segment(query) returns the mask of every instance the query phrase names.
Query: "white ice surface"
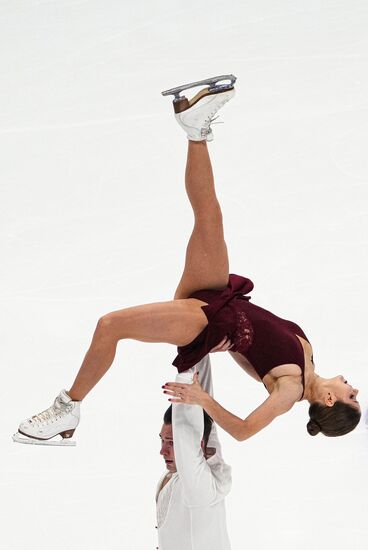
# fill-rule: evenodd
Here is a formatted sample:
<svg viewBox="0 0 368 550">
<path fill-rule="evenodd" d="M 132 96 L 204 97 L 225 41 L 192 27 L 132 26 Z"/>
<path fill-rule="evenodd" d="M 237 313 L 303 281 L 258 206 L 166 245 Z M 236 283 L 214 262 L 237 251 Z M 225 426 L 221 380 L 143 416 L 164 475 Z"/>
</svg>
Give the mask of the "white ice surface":
<svg viewBox="0 0 368 550">
<path fill-rule="evenodd" d="M 193 218 L 182 185 L 187 142 L 171 113 L 170 99 L 160 96 L 161 89 L 231 71 L 238 76 L 236 97 L 224 108 L 211 150 L 218 191 L 223 208 L 232 272 L 248 276 L 256 283 L 252 301 L 299 323 L 313 343 L 318 373 L 327 377 L 342 373 L 359 390 L 363 410 L 367 403 L 367 326 L 368 44 L 368 4 L 363 0 L 345 0 L 167 1 L 2 0 L 0 4 L 0 53 L 1 287 L 1 405 L 0 547 L 9 550 L 85 550 L 152 549 L 156 546 L 154 489 L 163 468 L 158 437 L 166 402 L 159 391 L 162 383 L 174 378 L 174 347 L 127 342 L 120 345 L 113 368 L 85 401 L 77 448 L 47 448 L 13 444 L 10 437 L 22 419 L 47 407 L 61 388 L 70 386 L 87 348 L 97 319 L 104 313 L 131 305 L 170 299 L 179 278 Z M 229 530 L 234 550 L 321 550 L 325 548 L 363 550 L 368 547 L 367 514 L 368 433 L 363 423 L 351 434 L 340 439 L 312 438 L 306 433 L 307 403 L 302 403 L 251 440 L 239 444 L 221 431 L 225 458 L 233 466 L 234 486 L 227 503 Z M 224 354 L 212 356 L 216 397 L 226 407 L 243 418 L 266 397 L 264 388 L 249 378 Z"/>
</svg>

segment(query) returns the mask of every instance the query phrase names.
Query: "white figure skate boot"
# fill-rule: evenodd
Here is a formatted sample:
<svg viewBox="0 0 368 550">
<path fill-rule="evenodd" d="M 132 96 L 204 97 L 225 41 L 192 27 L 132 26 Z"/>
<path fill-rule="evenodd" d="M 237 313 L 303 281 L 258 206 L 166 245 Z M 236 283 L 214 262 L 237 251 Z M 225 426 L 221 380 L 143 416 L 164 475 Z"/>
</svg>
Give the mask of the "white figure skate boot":
<svg viewBox="0 0 368 550">
<path fill-rule="evenodd" d="M 200 141 L 204 140 L 209 141 L 213 141 L 213 133 L 211 127 L 211 123 L 216 119 L 215 115 L 222 106 L 233 97 L 235 93 L 234 84 L 237 78 L 232 75 L 224 75 L 181 86 L 162 92 L 162 95 L 174 95 L 173 105 L 175 113 L 175 117 L 180 126 L 186 131 L 188 139 L 194 141 Z M 184 96 L 180 96 L 180 92 L 184 90 L 206 84 L 211 85 L 199 91 L 190 101 Z M 224 83 L 227 79 L 231 82 Z"/>
<path fill-rule="evenodd" d="M 26 420 L 20 424 L 18 431 L 13 437 L 13 441 L 20 443 L 44 445 L 52 445 L 73 446 L 77 443 L 70 439 L 79 423 L 80 417 L 80 402 L 72 400 L 65 390 L 62 390 L 55 400 L 52 406 L 40 413 Z M 63 439 L 50 441 L 51 439 L 59 435 Z"/>
</svg>

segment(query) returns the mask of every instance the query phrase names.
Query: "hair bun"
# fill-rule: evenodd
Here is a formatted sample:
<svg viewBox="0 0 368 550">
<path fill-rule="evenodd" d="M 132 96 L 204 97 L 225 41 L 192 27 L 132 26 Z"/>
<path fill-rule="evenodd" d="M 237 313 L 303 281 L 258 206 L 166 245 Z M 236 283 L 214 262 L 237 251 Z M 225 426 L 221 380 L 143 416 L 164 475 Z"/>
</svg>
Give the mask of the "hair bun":
<svg viewBox="0 0 368 550">
<path fill-rule="evenodd" d="M 319 424 L 314 420 L 311 419 L 308 423 L 307 426 L 307 430 L 310 435 L 313 436 L 317 435 L 321 430 L 321 428 Z"/>
</svg>

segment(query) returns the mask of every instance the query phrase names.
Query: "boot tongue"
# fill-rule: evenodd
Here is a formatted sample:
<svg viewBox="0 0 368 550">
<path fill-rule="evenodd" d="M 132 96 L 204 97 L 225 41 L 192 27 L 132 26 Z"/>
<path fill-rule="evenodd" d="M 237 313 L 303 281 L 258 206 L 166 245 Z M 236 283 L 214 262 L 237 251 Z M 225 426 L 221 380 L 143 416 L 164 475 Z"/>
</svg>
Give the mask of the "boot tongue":
<svg viewBox="0 0 368 550">
<path fill-rule="evenodd" d="M 55 407 L 59 409 L 62 408 L 62 405 L 66 405 L 70 402 L 72 401 L 72 400 L 65 390 L 62 390 L 55 400 L 54 405 Z"/>
</svg>

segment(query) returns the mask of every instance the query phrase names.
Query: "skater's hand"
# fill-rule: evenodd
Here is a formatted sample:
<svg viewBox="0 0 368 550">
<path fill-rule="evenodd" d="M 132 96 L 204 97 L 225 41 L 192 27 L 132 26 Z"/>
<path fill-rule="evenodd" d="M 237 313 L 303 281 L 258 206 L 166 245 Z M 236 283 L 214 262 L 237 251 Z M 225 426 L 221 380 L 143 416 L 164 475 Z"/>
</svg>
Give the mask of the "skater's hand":
<svg viewBox="0 0 368 550">
<path fill-rule="evenodd" d="M 210 353 L 216 352 L 220 352 L 229 351 L 233 346 L 234 345 L 226 335 L 223 340 L 218 344 L 210 350 Z"/>
<path fill-rule="evenodd" d="M 174 382 L 169 382 L 162 386 L 164 390 L 164 394 L 171 396 L 168 400 L 172 403 L 193 404 L 197 404 L 203 406 L 204 399 L 209 395 L 202 388 L 199 382 L 198 372 L 193 377 L 193 384 L 182 384 Z"/>
</svg>

